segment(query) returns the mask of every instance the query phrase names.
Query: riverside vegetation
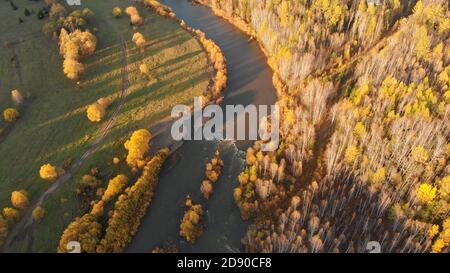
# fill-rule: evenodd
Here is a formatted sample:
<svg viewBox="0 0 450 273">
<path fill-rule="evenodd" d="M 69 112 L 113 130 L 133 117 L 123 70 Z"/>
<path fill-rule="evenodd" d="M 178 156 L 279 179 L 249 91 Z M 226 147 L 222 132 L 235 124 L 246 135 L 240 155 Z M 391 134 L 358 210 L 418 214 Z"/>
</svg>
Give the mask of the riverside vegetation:
<svg viewBox="0 0 450 273">
<path fill-rule="evenodd" d="M 267 153 L 261 152 L 257 143 L 247 151 L 247 168 L 239 178 L 239 186 L 235 191 L 235 199 L 244 219 L 255 219 L 243 241 L 248 252 L 365 252 L 368 241 L 380 241 L 383 252 L 449 252 L 450 201 L 448 191 L 450 184 L 449 158 L 450 154 L 449 116 L 450 23 L 448 3 L 440 0 L 406 1 L 378 1 L 326 0 L 317 1 L 253 0 L 224 1 L 204 0 L 198 2 L 208 6 L 218 15 L 224 17 L 258 41 L 268 57 L 268 61 L 274 72 L 273 81 L 279 96 L 282 143 L 277 152 Z"/>
</svg>

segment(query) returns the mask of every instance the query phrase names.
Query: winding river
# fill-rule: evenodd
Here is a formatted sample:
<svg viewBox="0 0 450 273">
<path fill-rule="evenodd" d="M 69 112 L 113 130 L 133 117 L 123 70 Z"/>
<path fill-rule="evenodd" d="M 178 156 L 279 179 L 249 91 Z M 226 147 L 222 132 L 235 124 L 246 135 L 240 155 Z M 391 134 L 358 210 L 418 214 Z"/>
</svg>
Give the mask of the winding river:
<svg viewBox="0 0 450 273">
<path fill-rule="evenodd" d="M 228 141 L 219 142 L 213 141 L 186 141 L 169 159 L 161 174 L 160 181 L 153 200 L 143 220 L 139 231 L 126 252 L 148 253 L 157 247 L 175 245 L 179 247 L 180 252 L 238 252 L 243 251 L 241 240 L 247 229 L 248 223 L 241 220 L 239 211 L 233 201 L 233 190 L 238 184 L 237 177 L 245 166 L 245 150 L 248 143 L 235 143 Z M 201 30 L 221 48 L 227 60 L 228 74 L 228 86 L 225 92 L 225 98 L 224 105 L 273 105 L 276 101 L 276 94 L 272 82 L 272 72 L 268 66 L 267 61 L 256 42 L 249 42 L 248 37 L 226 21 L 214 15 L 209 8 L 193 4 L 186 0 L 165 0 L 161 2 L 171 7 L 180 19 L 185 20 L 188 25 Z M 205 213 L 205 219 L 206 229 L 195 245 L 184 242 L 179 235 L 179 226 L 184 210 L 184 201 L 187 194 L 191 194 L 195 203 L 202 203 Z M 203 201 L 200 191 L 200 186 L 204 176 L 204 167 L 217 149 L 221 152 L 221 156 L 225 164 L 221 178 L 215 183 L 213 195 L 208 202 Z"/>
</svg>

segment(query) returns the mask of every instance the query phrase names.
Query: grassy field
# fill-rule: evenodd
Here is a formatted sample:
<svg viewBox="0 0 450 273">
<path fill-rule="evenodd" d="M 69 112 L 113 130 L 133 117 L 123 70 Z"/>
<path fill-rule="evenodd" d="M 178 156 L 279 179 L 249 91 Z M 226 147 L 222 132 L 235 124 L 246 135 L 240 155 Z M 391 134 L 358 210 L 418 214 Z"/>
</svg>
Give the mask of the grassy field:
<svg viewBox="0 0 450 273">
<path fill-rule="evenodd" d="M 158 16 L 144 9 L 140 9 L 141 16 L 145 19 L 145 24 L 138 29 L 146 37 L 148 44 L 143 52 L 136 49 L 130 40 L 133 32 L 126 15 L 119 19 L 114 18 L 111 11 L 114 6 L 127 7 L 132 1 L 111 0 L 82 1 L 83 6 L 92 9 L 97 15 L 88 23 L 99 30 L 96 34 L 98 41 L 97 51 L 94 55 L 82 60 L 86 67 L 86 72 L 81 81 L 81 88 L 64 76 L 62 70 L 62 60 L 58 53 L 57 43 L 42 34 L 41 29 L 44 20 L 39 21 L 35 14 L 28 17 L 24 16 L 24 8 L 36 11 L 43 5 L 43 1 L 15 0 L 18 10 L 13 11 L 8 2 L 0 1 L 0 8 L 0 110 L 13 106 L 10 96 L 10 90 L 18 89 L 29 98 L 21 109 L 21 118 L 0 136 L 0 208 L 8 206 L 11 191 L 26 188 L 32 201 L 50 186 L 49 182 L 41 180 L 38 173 L 41 165 L 48 162 L 57 166 L 78 159 L 89 147 L 103 123 L 89 123 L 85 113 L 86 107 L 100 98 L 107 96 L 114 100 L 108 111 L 110 115 L 119 102 L 122 80 L 122 65 L 121 36 L 127 41 L 128 68 L 130 85 L 124 105 L 113 128 L 107 138 L 83 166 L 82 170 L 78 173 L 47 201 L 44 207 L 47 213 L 43 221 L 33 227 L 33 245 L 27 245 L 27 241 L 16 242 L 16 251 L 54 252 L 62 231 L 74 216 L 80 214 L 79 205 L 73 192 L 76 182 L 92 167 L 98 167 L 105 181 L 125 168 L 112 166 L 112 157 L 122 157 L 126 154 L 122 144 L 136 128 L 148 128 L 162 118 L 168 116 L 173 106 L 177 104 L 191 104 L 193 96 L 200 95 L 207 89 L 212 71 L 206 55 L 196 40 L 173 21 Z M 152 81 L 140 74 L 139 66 L 144 61 L 151 69 Z M 9 49 L 2 46 L 7 41 L 13 42 L 13 47 Z M 19 24 L 19 16 L 25 23 Z M 1 128 L 6 124 L 2 121 Z"/>
</svg>

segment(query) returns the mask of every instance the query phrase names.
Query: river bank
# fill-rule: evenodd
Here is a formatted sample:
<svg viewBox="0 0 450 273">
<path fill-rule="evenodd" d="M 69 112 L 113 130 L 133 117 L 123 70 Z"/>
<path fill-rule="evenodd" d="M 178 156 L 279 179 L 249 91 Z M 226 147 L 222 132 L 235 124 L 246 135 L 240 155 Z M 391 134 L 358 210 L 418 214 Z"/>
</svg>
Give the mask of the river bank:
<svg viewBox="0 0 450 273">
<path fill-rule="evenodd" d="M 155 248 L 171 244 L 178 246 L 181 252 L 219 252 L 242 251 L 241 240 L 247 229 L 248 223 L 241 220 L 239 211 L 234 202 L 233 195 L 233 189 L 238 184 L 237 177 L 245 166 L 245 155 L 243 151 L 250 143 L 236 142 L 186 141 L 169 159 L 160 176 L 160 183 L 151 206 L 141 224 L 141 228 L 127 251 L 148 253 Z M 225 20 L 218 18 L 209 8 L 199 5 L 194 5 L 187 1 L 166 0 L 161 2 L 171 7 L 178 17 L 186 22 L 191 27 L 202 31 L 220 47 L 227 61 L 228 75 L 228 85 L 224 93 L 224 105 L 273 105 L 276 101 L 276 92 L 272 82 L 272 72 L 267 63 L 267 59 L 256 42 L 250 42 L 247 36 Z M 195 245 L 186 244 L 179 236 L 179 224 L 184 211 L 183 203 L 187 194 L 191 194 L 194 200 L 203 204 L 206 214 L 205 221 L 207 225 L 203 234 Z M 200 186 L 203 176 L 203 167 L 212 156 L 216 150 L 220 150 L 225 165 L 222 176 L 216 184 L 214 196 L 207 204 L 203 202 L 200 191 Z"/>
</svg>

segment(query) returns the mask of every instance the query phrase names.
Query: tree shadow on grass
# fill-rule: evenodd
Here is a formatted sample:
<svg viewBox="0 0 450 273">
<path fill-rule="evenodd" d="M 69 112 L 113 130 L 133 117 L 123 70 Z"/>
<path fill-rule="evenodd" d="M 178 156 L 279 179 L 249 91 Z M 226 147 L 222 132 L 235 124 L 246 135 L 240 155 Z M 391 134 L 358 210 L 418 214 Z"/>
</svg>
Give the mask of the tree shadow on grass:
<svg viewBox="0 0 450 273">
<path fill-rule="evenodd" d="M 201 68 L 194 71 L 188 71 L 180 73 L 176 75 L 163 81 L 158 82 L 148 88 L 149 87 L 144 87 L 137 90 L 127 96 L 127 106 L 123 109 L 129 109 L 131 106 L 131 101 L 134 101 L 140 98 L 148 96 L 148 97 L 145 101 L 138 103 L 144 105 L 150 101 L 154 100 L 158 101 L 169 95 L 172 96 L 176 96 L 180 93 L 191 87 L 195 86 L 195 84 L 205 80 L 208 80 L 210 77 L 209 73 L 205 73 L 203 69 Z M 176 84 L 171 86 L 170 89 L 166 87 L 171 84 L 175 79 L 186 78 L 186 80 L 181 81 Z"/>
<path fill-rule="evenodd" d="M 205 73 L 203 67 L 195 71 L 187 71 L 173 76 L 149 88 L 145 87 L 137 90 L 127 97 L 125 107 L 122 108 L 118 118 L 138 110 L 144 105 L 157 101 L 161 101 L 167 96 L 176 96 L 180 93 L 200 82 L 209 79 L 209 73 Z M 53 143 L 58 143 L 50 138 L 42 145 L 46 148 L 55 152 L 46 154 L 46 156 L 37 160 L 56 158 L 63 158 L 66 156 L 69 158 L 75 158 L 75 150 L 83 150 L 96 136 L 97 129 L 101 127 L 103 123 L 93 126 L 85 117 L 85 111 L 78 111 L 70 115 L 66 115 L 62 118 L 52 123 L 45 125 L 55 127 L 64 126 L 72 128 L 73 132 L 65 138 L 65 144 L 51 147 Z M 140 126 L 148 127 L 155 122 L 170 115 L 172 105 L 168 104 L 159 111 L 146 114 L 140 120 L 129 120 L 128 118 L 124 124 L 117 123 L 111 130 L 108 138 L 118 134 L 128 133 Z M 175 80 L 181 78 L 186 78 L 190 75 L 190 78 L 178 83 L 167 91 L 167 86 Z M 183 101 L 187 104 L 191 104 L 191 96 Z M 109 108 L 114 109 L 119 102 L 115 101 Z M 80 124 L 82 128 L 73 128 Z M 104 120 L 108 120 L 111 116 L 107 116 Z M 75 124 L 76 126 L 69 126 Z"/>
<path fill-rule="evenodd" d="M 192 37 L 184 35 L 180 35 L 180 37 L 173 39 L 169 42 L 165 44 L 163 44 L 154 48 L 147 45 L 146 45 L 144 54 L 147 56 L 153 56 L 158 54 L 165 50 L 179 46 L 191 40 L 193 38 Z M 130 60 L 134 60 L 141 57 L 140 53 L 140 49 L 139 49 L 134 46 L 131 49 L 130 47 L 128 52 L 128 56 Z"/>
<path fill-rule="evenodd" d="M 121 91 L 120 86 L 122 75 L 121 73 L 117 73 L 108 77 L 100 76 L 104 79 L 95 81 L 95 84 L 92 84 L 84 86 L 81 91 L 88 92 L 86 100 L 84 100 L 75 106 L 69 111 L 56 117 L 51 118 L 48 122 L 43 123 L 36 126 L 35 130 L 42 129 L 47 126 L 54 126 L 58 127 L 60 123 L 64 123 L 67 119 L 80 114 L 84 114 L 84 108 L 89 104 L 94 102 L 98 99 L 107 96 L 119 96 Z M 203 68 L 197 71 L 181 73 L 167 80 L 158 83 L 154 86 L 151 87 L 152 91 L 158 92 L 163 89 L 167 85 L 181 77 L 188 77 L 207 69 Z M 202 51 L 196 51 L 198 52 L 186 54 L 180 57 L 172 59 L 164 64 L 165 65 L 176 64 L 181 62 L 182 64 L 176 68 L 171 68 L 172 72 L 177 70 L 183 68 L 185 62 L 188 62 L 190 58 L 194 57 Z M 205 79 L 209 76 L 207 72 L 206 74 L 190 80 L 185 81 L 184 86 L 189 86 L 189 82 L 193 85 L 197 82 Z M 143 88 L 127 99 L 132 99 L 144 94 L 143 93 L 150 88 Z M 118 102 L 115 99 L 113 103 L 110 107 L 110 109 L 116 107 Z M 183 91 L 185 89 L 175 88 L 176 93 Z M 99 77 L 97 74 L 92 76 L 92 83 L 94 78 Z M 120 71 L 121 67 L 117 66 L 115 70 Z M 103 75 L 109 75 L 106 71 Z M 120 83 L 114 85 L 114 82 L 120 82 Z M 116 91 L 111 92 L 111 89 L 115 89 Z M 95 89 L 95 95 L 92 93 Z M 94 70 L 93 66 L 91 69 Z"/>
</svg>

